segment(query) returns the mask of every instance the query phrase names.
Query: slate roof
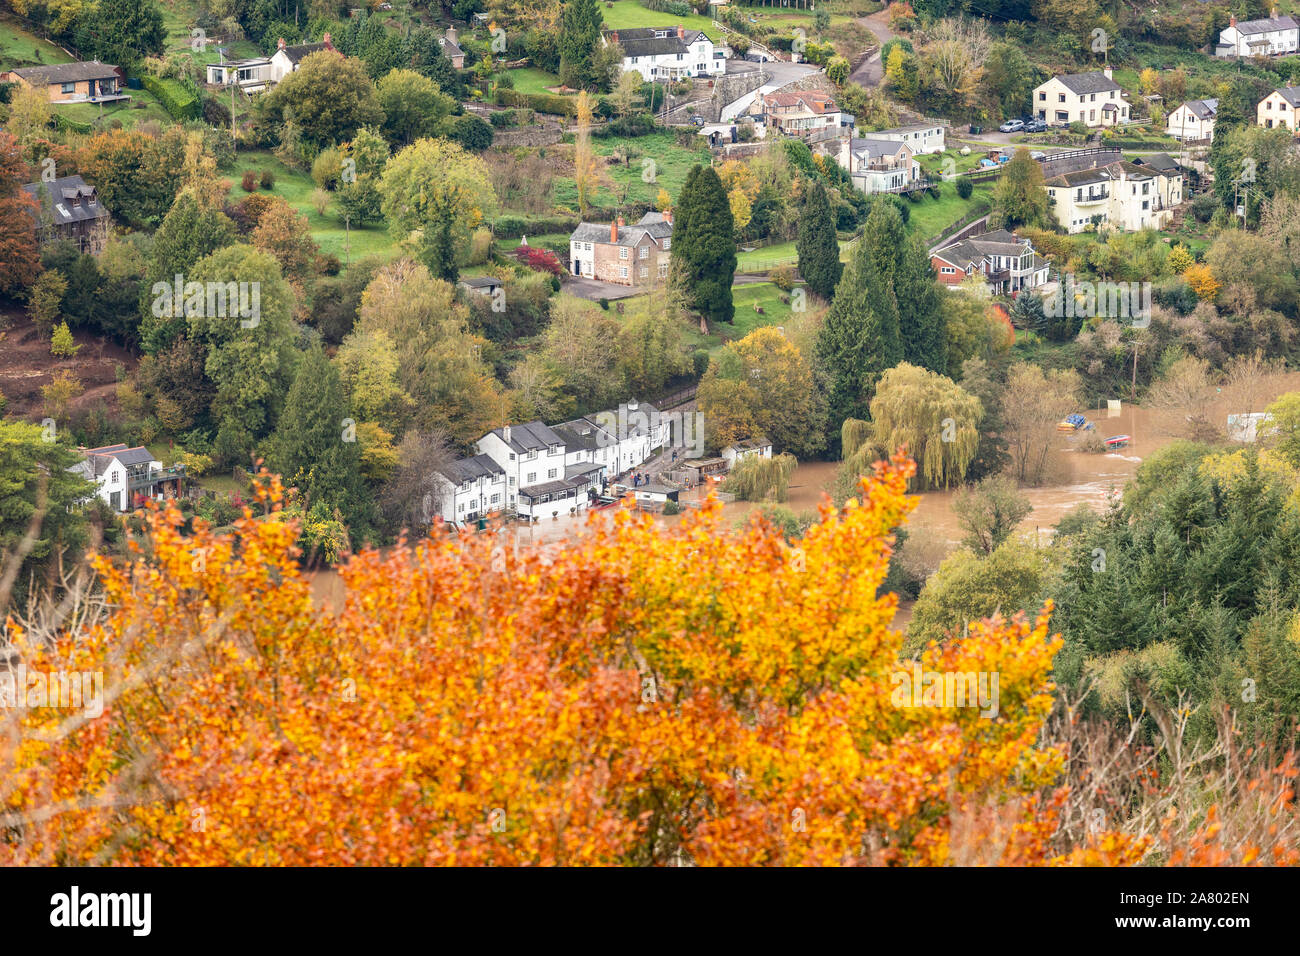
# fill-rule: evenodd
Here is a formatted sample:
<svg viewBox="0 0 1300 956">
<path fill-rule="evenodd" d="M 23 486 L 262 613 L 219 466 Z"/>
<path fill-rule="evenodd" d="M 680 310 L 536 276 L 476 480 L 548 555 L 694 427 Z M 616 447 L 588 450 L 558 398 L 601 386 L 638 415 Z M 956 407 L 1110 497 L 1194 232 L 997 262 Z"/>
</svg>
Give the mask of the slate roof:
<svg viewBox="0 0 1300 956">
<path fill-rule="evenodd" d="M 331 45 L 323 42 L 290 46 L 286 45 L 282 51 L 292 63 L 296 65 L 306 57 L 316 52 L 328 49 L 334 49 Z"/>
<path fill-rule="evenodd" d="M 1280 17 L 1237 22 L 1236 28 L 1241 35 L 1254 35 L 1297 28 L 1297 21 L 1288 15 Z"/>
<path fill-rule="evenodd" d="M 1279 88 L 1274 91 L 1281 96 L 1293 107 L 1300 106 L 1300 87 L 1287 86 Z"/>
<path fill-rule="evenodd" d="M 1188 109 L 1192 113 L 1202 120 L 1213 118 L 1217 113 L 1217 105 L 1218 101 L 1215 97 L 1210 99 L 1196 100 L 1189 101 L 1184 104 Z"/>
<path fill-rule="evenodd" d="M 459 484 L 466 481 L 499 476 L 504 476 L 505 472 L 491 457 L 485 454 L 480 454 L 468 458 L 460 459 L 451 463 L 441 470 L 442 474 L 454 484 Z"/>
<path fill-rule="evenodd" d="M 8 71 L 35 85 L 74 82 L 81 82 L 94 79 L 117 78 L 118 74 L 115 66 L 94 61 L 43 66 L 16 68 Z"/>
<path fill-rule="evenodd" d="M 646 213 L 636 224 L 619 226 L 618 242 L 610 243 L 610 224 L 580 223 L 571 235 L 570 241 L 622 246 L 636 246 L 647 234 L 659 244 L 661 239 L 671 236 L 673 225 L 659 212 Z"/>
<path fill-rule="evenodd" d="M 1151 179 L 1156 174 L 1169 174 L 1169 170 L 1152 167 L 1146 167 L 1127 161 L 1120 161 L 1092 169 L 1058 175 L 1046 181 L 1045 185 L 1049 187 L 1074 187 L 1124 178 L 1135 179 Z"/>
<path fill-rule="evenodd" d="M 526 452 L 530 450 L 546 450 L 552 445 L 563 446 L 564 442 L 551 428 L 540 421 L 535 421 L 511 426 L 511 437 L 507 444 L 517 453 Z M 493 429 L 491 433 L 505 441 L 504 428 Z"/>
<path fill-rule="evenodd" d="M 612 447 L 617 443 L 616 437 L 606 429 L 588 419 L 581 418 L 553 426 L 552 430 L 563 439 L 567 451 L 583 450 L 594 451 L 599 448 Z"/>
<path fill-rule="evenodd" d="M 980 261 L 989 256 L 1019 256 L 1029 248 L 1030 242 L 1020 239 L 1007 230 L 997 230 L 964 239 L 936 251 L 933 255 L 964 270 L 968 270 L 971 265 Z"/>
<path fill-rule="evenodd" d="M 1181 175 L 1181 168 L 1177 161 L 1165 153 L 1158 153 L 1152 155 L 1135 159 L 1133 164 L 1142 166 L 1164 175 Z"/>
<path fill-rule="evenodd" d="M 39 204 L 42 200 L 42 190 L 45 194 L 45 211 L 55 225 L 105 218 L 111 214 L 99 203 L 94 189 L 85 183 L 80 175 L 61 177 L 49 182 L 41 182 L 23 185 L 24 191 Z M 74 206 L 73 199 L 80 200 Z"/>
<path fill-rule="evenodd" d="M 896 156 L 905 145 L 896 140 L 869 138 L 850 138 L 849 148 L 852 153 L 865 156 L 868 161 L 884 156 Z"/>
<path fill-rule="evenodd" d="M 1122 89 L 1118 83 L 1099 70 L 1085 73 L 1060 75 L 1056 78 L 1072 92 L 1077 95 L 1103 92 Z"/>
<path fill-rule="evenodd" d="M 603 32 L 608 43 L 617 42 L 622 48 L 626 57 L 657 56 L 684 54 L 688 52 L 688 47 L 701 38 L 708 39 L 707 35 L 697 30 L 686 30 L 683 38 L 678 38 L 675 27 L 621 29 Z M 668 37 L 656 37 L 656 30 L 661 31 L 668 30 Z"/>
<path fill-rule="evenodd" d="M 464 56 L 464 50 L 456 43 L 444 36 L 439 38 L 439 42 L 443 50 L 444 55 L 450 58 L 457 56 Z"/>
</svg>

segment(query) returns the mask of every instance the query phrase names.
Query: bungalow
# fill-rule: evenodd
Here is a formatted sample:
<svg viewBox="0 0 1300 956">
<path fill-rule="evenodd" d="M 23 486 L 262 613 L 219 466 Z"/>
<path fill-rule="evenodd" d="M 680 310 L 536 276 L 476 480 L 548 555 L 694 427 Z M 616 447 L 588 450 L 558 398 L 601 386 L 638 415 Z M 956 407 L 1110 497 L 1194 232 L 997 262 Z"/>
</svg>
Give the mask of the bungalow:
<svg viewBox="0 0 1300 956">
<path fill-rule="evenodd" d="M 144 447 L 128 448 L 124 443 L 90 449 L 80 449 L 84 459 L 67 470 L 94 482 L 96 488 L 94 494 L 116 512 L 125 512 L 144 505 L 147 500 L 180 496 L 185 476 L 185 465 L 176 465 L 166 468 Z"/>
<path fill-rule="evenodd" d="M 1300 110 L 1300 87 L 1287 86 L 1274 90 L 1257 104 L 1257 125 L 1267 128 L 1286 128 L 1297 134 L 1300 129 L 1300 124 L 1297 120 L 1297 110 Z"/>
<path fill-rule="evenodd" d="M 722 449 L 721 455 L 727 462 L 728 471 L 734 468 L 739 462 L 749 458 L 772 458 L 772 444 L 765 439 L 748 439 L 728 446 Z"/>
<path fill-rule="evenodd" d="M 973 275 L 980 275 L 993 294 L 1012 294 L 1042 285 L 1048 280 L 1049 263 L 1033 249 L 1031 241 L 1003 229 L 966 238 L 937 250 L 931 254 L 931 262 L 939 282 L 948 285 L 957 285 Z"/>
<path fill-rule="evenodd" d="M 0 81 L 12 82 L 25 87 L 48 89 L 50 103 L 99 103 L 131 99 L 130 96 L 121 92 L 121 81 L 124 75 L 118 67 L 96 61 L 76 62 L 46 66 L 15 68 L 0 74 Z"/>
<path fill-rule="evenodd" d="M 273 81 L 274 70 L 271 57 L 259 57 L 212 64 L 206 66 L 206 80 L 208 84 L 223 86 L 235 85 L 245 92 L 252 93 L 264 91 Z"/>
<path fill-rule="evenodd" d="M 580 223 L 570 237 L 570 272 L 575 276 L 586 277 L 625 286 L 650 286 L 666 280 L 669 271 L 672 228 L 672 212 L 648 212 L 635 224 L 629 227 L 621 217 L 609 224 Z"/>
<path fill-rule="evenodd" d="M 1215 49 L 1215 56 L 1229 58 L 1251 56 L 1283 55 L 1300 51 L 1300 24 L 1290 16 L 1278 16 L 1278 9 L 1272 8 L 1269 18 L 1238 22 L 1235 15 L 1231 15 L 1229 25 L 1220 32 L 1220 37 Z"/>
<path fill-rule="evenodd" d="M 622 72 L 639 72 L 646 81 L 663 81 L 694 77 L 713 77 L 726 73 L 726 53 L 724 48 L 716 48 L 706 33 L 696 30 L 686 30 L 679 24 L 675 26 L 666 26 L 609 30 L 602 33 L 602 43 L 606 46 L 619 45 L 623 50 Z"/>
<path fill-rule="evenodd" d="M 914 159 L 910 147 L 898 141 L 871 137 L 852 137 L 840 141 L 837 162 L 849 172 L 851 180 L 858 189 L 865 193 L 900 192 L 923 185 L 920 166 Z"/>
<path fill-rule="evenodd" d="M 108 236 L 111 220 L 110 212 L 99 203 L 96 190 L 77 175 L 24 185 L 23 190 L 37 203 L 36 226 L 38 240 L 41 244 L 62 240 L 69 240 L 75 243 L 81 252 L 97 255 L 102 251 Z"/>
<path fill-rule="evenodd" d="M 1212 140 L 1218 100 L 1212 99 L 1191 100 L 1183 104 L 1169 114 L 1167 118 L 1166 135 L 1181 140 Z"/>
<path fill-rule="evenodd" d="M 1115 126 L 1129 121 L 1131 115 L 1130 104 L 1125 100 L 1123 89 L 1113 80 L 1111 68 L 1107 67 L 1102 71 L 1056 76 L 1035 88 L 1033 92 L 1033 107 L 1037 118 L 1055 126 L 1078 122 L 1089 127 Z"/>
</svg>

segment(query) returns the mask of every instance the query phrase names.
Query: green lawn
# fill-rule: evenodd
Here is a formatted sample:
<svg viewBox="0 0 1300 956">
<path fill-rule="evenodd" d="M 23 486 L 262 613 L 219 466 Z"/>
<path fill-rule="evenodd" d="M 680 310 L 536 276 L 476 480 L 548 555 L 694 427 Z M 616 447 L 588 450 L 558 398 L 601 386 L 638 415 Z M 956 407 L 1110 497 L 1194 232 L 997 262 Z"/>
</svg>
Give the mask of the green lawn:
<svg viewBox="0 0 1300 956">
<path fill-rule="evenodd" d="M 602 5 L 602 11 L 606 29 L 673 26 L 680 24 L 686 29 L 700 30 L 716 42 L 722 34 L 712 24 L 712 18 L 695 14 L 683 17 L 653 11 L 643 7 L 634 0 L 616 0 L 611 4 Z"/>
<path fill-rule="evenodd" d="M 264 169 L 270 169 L 274 177 L 274 186 L 269 192 L 282 198 L 307 217 L 313 238 L 324 253 L 335 255 L 343 263 L 374 254 L 390 257 L 398 252 L 397 246 L 382 224 L 361 228 L 353 226 L 350 233 L 350 248 L 343 221 L 331 206 L 323 217 L 317 213 L 310 200 L 316 184 L 307 173 L 289 169 L 269 152 L 240 153 L 234 169 L 221 173 L 232 182 L 230 197 L 232 202 L 238 202 L 247 195 L 242 188 L 241 181 L 244 170 L 252 170 L 259 174 Z"/>
<path fill-rule="evenodd" d="M 664 131 L 633 138 L 592 138 L 593 150 L 602 157 L 612 156 L 616 151 L 626 151 L 627 162 L 602 167 L 608 183 L 597 190 L 591 201 L 598 205 L 609 205 L 624 201 L 653 203 L 664 188 L 675 201 L 691 168 L 697 164 L 709 164 L 709 153 L 702 140 L 697 148 L 686 148 L 678 145 L 673 133 Z M 551 200 L 555 206 L 577 209 L 577 193 L 573 178 L 560 178 L 553 183 Z"/>
<path fill-rule="evenodd" d="M 926 196 L 916 203 L 910 203 L 909 229 L 916 234 L 925 237 L 935 236 L 966 215 L 973 205 L 982 201 L 986 203 L 991 199 L 994 181 L 975 184 L 970 199 L 964 200 L 957 195 L 955 183 L 946 182 L 941 185 L 941 195 L 937 200 Z"/>
<path fill-rule="evenodd" d="M 108 128 L 114 120 L 119 120 L 124 127 L 130 128 L 149 120 L 156 121 L 164 126 L 171 125 L 174 121 L 155 97 L 146 90 L 128 90 L 132 99 L 128 101 L 118 101 L 101 106 L 97 104 L 81 103 L 61 105 L 56 104 L 54 108 L 58 113 L 74 121 L 93 124 L 95 130 Z"/>
<path fill-rule="evenodd" d="M 686 339 L 692 348 L 704 348 L 712 352 L 718 350 L 728 342 L 741 339 L 756 329 L 765 326 L 781 326 L 788 323 L 792 316 L 792 305 L 782 303 L 781 299 L 789 296 L 770 283 L 756 283 L 733 287 L 734 319 L 732 324 L 710 323 L 710 335 L 701 335 L 697 326 L 693 325 L 687 330 Z M 760 315 L 755 307 L 761 307 L 764 311 Z"/>
<path fill-rule="evenodd" d="M 960 173 L 977 167 L 981 159 L 986 156 L 985 151 L 972 149 L 968 155 L 961 155 L 959 148 L 948 148 L 942 152 L 923 155 L 916 157 L 924 172 L 930 175 L 943 175 L 950 171 Z M 946 170 L 944 165 L 949 159 L 954 164 Z"/>
<path fill-rule="evenodd" d="M 798 257 L 795 240 L 788 241 L 746 251 L 737 251 L 737 273 L 746 273 L 761 272 L 784 265 L 796 265 Z M 848 261 L 847 242 L 842 239 L 839 243 L 841 253 L 840 257 L 842 261 Z"/>
<path fill-rule="evenodd" d="M 0 19 L 0 70 L 6 70 L 12 67 L 29 66 L 70 62 L 73 58 L 54 44 L 31 33 L 14 21 L 7 19 Z"/>
<path fill-rule="evenodd" d="M 525 94 L 546 94 L 550 92 L 549 87 L 556 87 L 560 85 L 558 76 L 536 68 L 529 67 L 508 70 L 504 73 L 510 76 L 514 83 L 514 91 Z"/>
</svg>

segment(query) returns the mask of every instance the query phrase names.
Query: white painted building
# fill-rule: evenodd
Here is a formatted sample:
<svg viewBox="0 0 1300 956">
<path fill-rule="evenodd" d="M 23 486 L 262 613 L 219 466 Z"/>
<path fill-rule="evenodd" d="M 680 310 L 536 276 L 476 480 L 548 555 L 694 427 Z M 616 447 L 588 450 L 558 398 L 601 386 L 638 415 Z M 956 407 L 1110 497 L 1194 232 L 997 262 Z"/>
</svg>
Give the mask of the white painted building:
<svg viewBox="0 0 1300 956">
<path fill-rule="evenodd" d="M 1064 126 L 1074 121 L 1089 127 L 1109 127 L 1128 122 L 1131 117 L 1131 109 L 1122 89 L 1113 79 L 1112 70 L 1108 67 L 1101 71 L 1056 76 L 1035 88 L 1032 101 L 1035 116 L 1053 126 Z"/>
<path fill-rule="evenodd" d="M 1278 11 L 1274 7 L 1269 18 L 1238 22 L 1235 15 L 1231 16 L 1229 26 L 1222 30 L 1215 51 L 1216 56 L 1229 58 L 1238 57 L 1285 55 L 1300 52 L 1300 24 L 1290 16 L 1278 16 Z"/>
<path fill-rule="evenodd" d="M 693 77 L 709 77 L 724 74 L 726 70 L 726 51 L 724 47 L 716 47 L 703 31 L 688 30 L 678 25 L 604 31 L 602 35 L 604 45 L 620 45 L 624 54 L 622 70 L 639 72 L 646 81 L 671 80 Z"/>
<path fill-rule="evenodd" d="M 1300 87 L 1284 87 L 1273 91 L 1257 104 L 1257 125 L 1267 128 L 1288 128 L 1294 133 L 1300 131 Z"/>
<path fill-rule="evenodd" d="M 482 454 L 453 462 L 435 476 L 439 487 L 440 515 L 446 522 L 471 522 L 505 509 L 508 496 L 505 470 L 490 456 Z"/>
<path fill-rule="evenodd" d="M 945 147 L 945 126 L 941 123 L 923 123 L 908 125 L 900 128 L 870 131 L 863 135 L 873 139 L 883 139 L 902 143 L 907 146 L 913 155 L 926 155 L 943 151 Z"/>
<path fill-rule="evenodd" d="M 185 467 L 181 465 L 165 467 L 144 447 L 131 448 L 122 444 L 82 450 L 83 460 L 68 470 L 95 483 L 95 495 L 116 512 L 127 512 L 143 506 L 149 499 L 158 500 L 180 496 L 185 478 Z"/>
<path fill-rule="evenodd" d="M 1218 100 L 1212 98 L 1186 102 L 1170 113 L 1167 118 L 1166 135 L 1181 140 L 1212 140 Z"/>
<path fill-rule="evenodd" d="M 727 467 L 730 471 L 741 461 L 751 458 L 772 458 L 772 444 L 764 439 L 750 439 L 728 446 L 721 451 L 721 455 L 727 462 Z"/>
<path fill-rule="evenodd" d="M 922 179 L 921 168 L 906 145 L 896 140 L 878 139 L 873 137 L 845 138 L 838 141 L 837 163 L 848 171 L 855 187 L 865 193 L 900 192 L 915 187 Z"/>
</svg>

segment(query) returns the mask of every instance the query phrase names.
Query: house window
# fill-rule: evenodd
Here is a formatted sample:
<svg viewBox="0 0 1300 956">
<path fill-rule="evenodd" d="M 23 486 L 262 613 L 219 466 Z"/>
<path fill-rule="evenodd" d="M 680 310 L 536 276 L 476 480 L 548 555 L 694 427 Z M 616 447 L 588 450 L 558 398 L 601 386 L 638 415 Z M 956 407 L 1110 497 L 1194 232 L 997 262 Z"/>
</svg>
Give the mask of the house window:
<svg viewBox="0 0 1300 956">
<path fill-rule="evenodd" d="M 493 494 L 491 497 L 491 504 L 496 506 L 499 502 L 500 498 L 500 494 Z"/>
<path fill-rule="evenodd" d="M 621 278 L 628 278 L 628 269 L 626 266 L 622 266 L 619 271 Z"/>
<path fill-rule="evenodd" d="M 1039 101 L 1046 101 L 1046 91 L 1039 91 Z"/>
<path fill-rule="evenodd" d="M 548 479 L 555 479 L 557 476 L 557 469 L 548 469 Z"/>
<path fill-rule="evenodd" d="M 626 260 L 628 257 L 628 249 L 625 247 L 621 247 L 619 253 L 620 251 L 620 259 Z"/>
<path fill-rule="evenodd" d="M 1065 94 L 1061 93 L 1062 94 L 1058 94 L 1058 102 L 1062 103 L 1066 102 L 1066 98 Z"/>
<path fill-rule="evenodd" d="M 665 237 L 663 244 L 663 249 L 666 251 L 670 249 L 671 243 L 671 237 Z"/>
<path fill-rule="evenodd" d="M 530 449 L 526 457 L 529 460 L 535 459 L 537 456 L 537 449 Z"/>
<path fill-rule="evenodd" d="M 66 94 L 72 94 L 75 90 L 75 83 L 69 82 L 61 83 L 61 93 Z"/>
<path fill-rule="evenodd" d="M 536 473 L 532 472 L 527 474 L 527 481 L 530 485 L 535 483 L 536 479 Z"/>
<path fill-rule="evenodd" d="M 509 460 L 511 461 L 515 461 L 516 457 L 515 453 L 511 452 L 513 453 L 509 453 Z"/>
<path fill-rule="evenodd" d="M 648 278 L 648 266 L 642 266 L 639 271 L 640 278 Z"/>
<path fill-rule="evenodd" d="M 639 251 L 639 258 L 644 259 L 648 259 L 649 246 L 642 246 Z"/>
<path fill-rule="evenodd" d="M 668 268 L 666 264 L 660 264 L 658 268 L 658 278 L 664 278 L 667 276 Z"/>
<path fill-rule="evenodd" d="M 950 275 L 955 274 L 956 270 L 954 268 L 946 266 L 942 266 L 940 270 L 941 274 Z"/>
</svg>

